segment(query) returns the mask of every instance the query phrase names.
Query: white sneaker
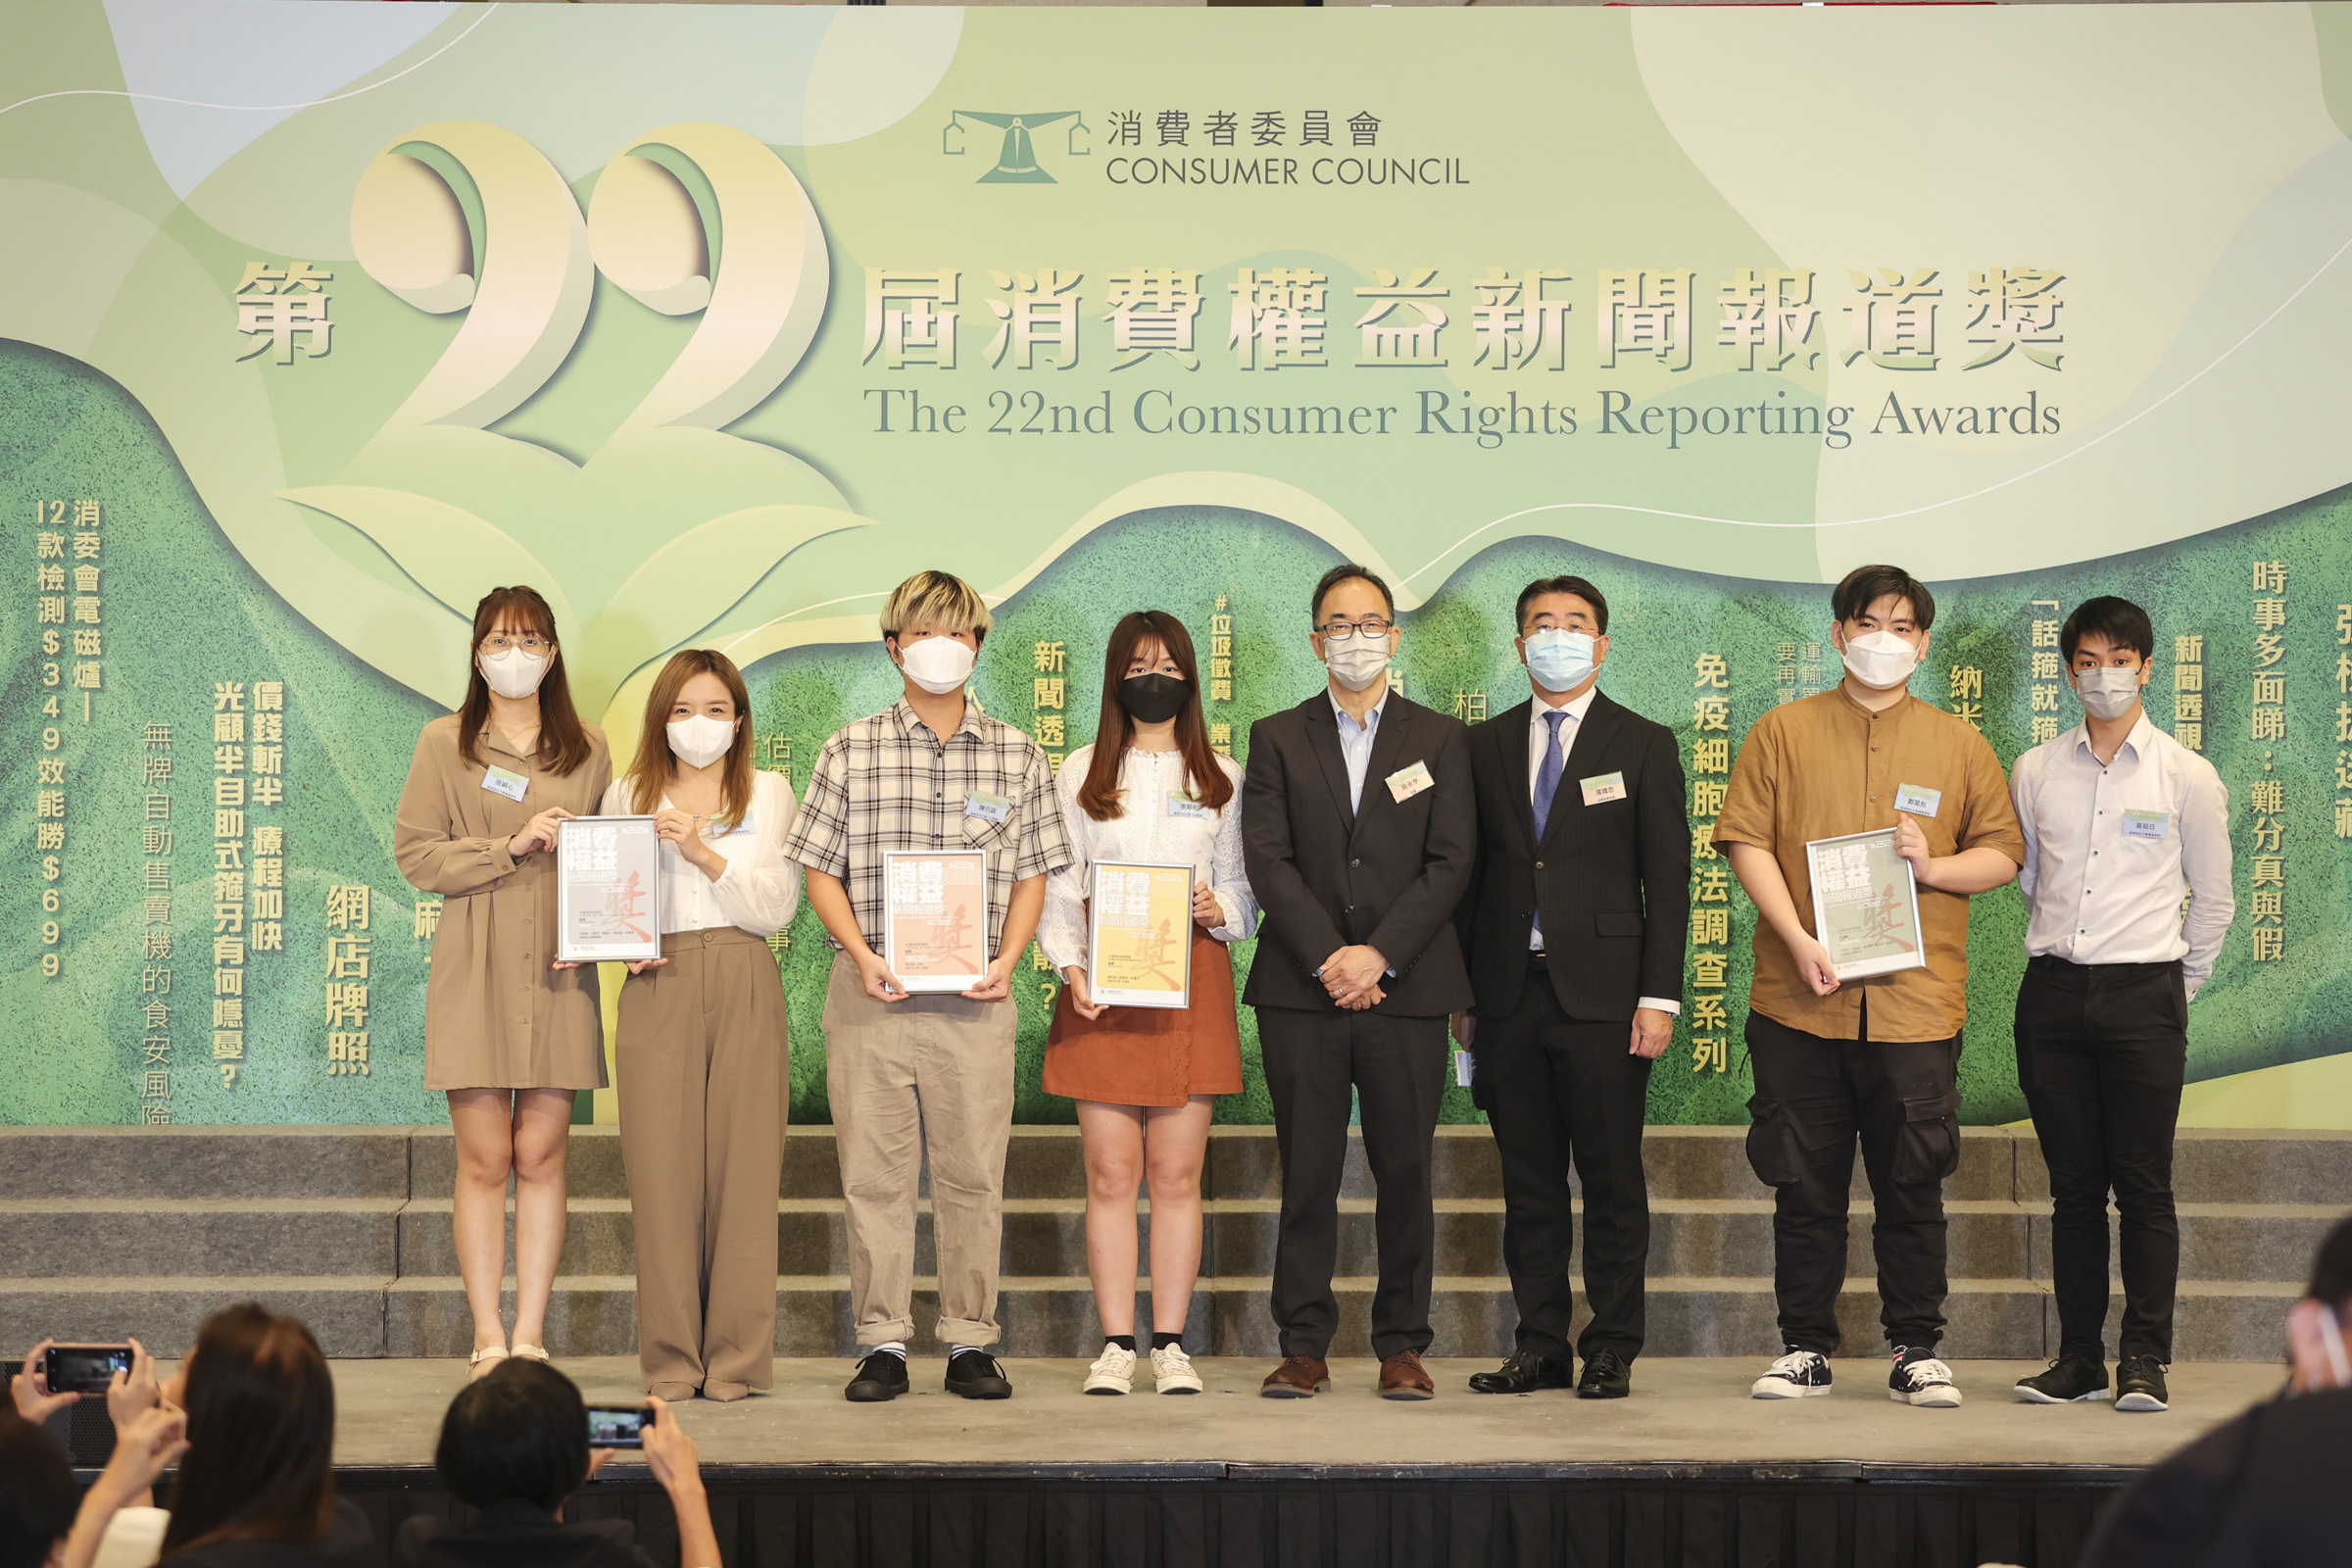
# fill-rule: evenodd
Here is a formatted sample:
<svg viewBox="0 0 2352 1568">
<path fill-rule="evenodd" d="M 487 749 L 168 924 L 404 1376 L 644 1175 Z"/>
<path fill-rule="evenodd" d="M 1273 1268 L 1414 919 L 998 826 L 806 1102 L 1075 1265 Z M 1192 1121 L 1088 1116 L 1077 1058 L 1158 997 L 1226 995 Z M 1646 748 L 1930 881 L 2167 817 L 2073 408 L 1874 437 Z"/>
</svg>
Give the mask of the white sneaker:
<svg viewBox="0 0 2352 1568">
<path fill-rule="evenodd" d="M 1958 1407 L 1963 1402 L 1961 1394 L 1953 1384 L 1949 1366 L 1934 1356 L 1930 1348 L 1896 1347 L 1889 1381 L 1889 1398 L 1918 1407 L 1942 1408 Z"/>
<path fill-rule="evenodd" d="M 1181 1345 L 1152 1349 L 1151 1358 L 1156 1392 L 1163 1395 L 1196 1394 L 1202 1392 L 1204 1386 Z"/>
<path fill-rule="evenodd" d="M 1832 1391 L 1832 1374 L 1828 1360 L 1820 1354 L 1790 1348 L 1787 1353 L 1773 1363 L 1765 1375 L 1751 1386 L 1751 1396 L 1757 1398 L 1788 1398 L 1829 1395 Z"/>
<path fill-rule="evenodd" d="M 1092 1363 L 1082 1388 L 1083 1394 L 1092 1395 L 1121 1396 L 1131 1392 L 1137 1356 L 1135 1351 L 1106 1343 L 1101 1355 Z"/>
</svg>

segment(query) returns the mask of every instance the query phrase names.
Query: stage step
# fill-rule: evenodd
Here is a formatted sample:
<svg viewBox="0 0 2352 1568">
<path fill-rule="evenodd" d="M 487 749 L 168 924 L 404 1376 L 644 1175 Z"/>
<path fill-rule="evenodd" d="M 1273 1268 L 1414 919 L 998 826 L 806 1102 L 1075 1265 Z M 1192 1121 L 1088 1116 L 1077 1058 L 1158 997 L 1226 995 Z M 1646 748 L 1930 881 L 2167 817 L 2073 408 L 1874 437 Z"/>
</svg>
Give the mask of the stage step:
<svg viewBox="0 0 2352 1568">
<path fill-rule="evenodd" d="M 178 1353 L 207 1310 L 257 1296 L 307 1317 L 333 1356 L 463 1354 L 470 1335 L 449 1229 L 455 1148 L 447 1127 L 0 1129 L 0 1348 L 57 1335 L 104 1339 L 134 1332 L 162 1353 Z M 2280 1320 L 2352 1182 L 2352 1134 L 2187 1131 L 2175 1157 L 2184 1251 L 2176 1354 L 2182 1359 L 2272 1359 L 2280 1351 Z M 1651 1128 L 1643 1146 L 1653 1199 L 1650 1353 L 1768 1355 L 1774 1350 L 1769 1193 L 1746 1169 L 1743 1128 Z M 1950 1349 L 1955 1356 L 2037 1357 L 2054 1344 L 2046 1176 L 2030 1130 L 1969 1128 L 1946 1199 L 1951 1227 Z M 1096 1334 L 1083 1244 L 1083 1170 L 1075 1128 L 1019 1127 L 1009 1143 L 1003 1310 L 1007 1354 L 1067 1354 Z M 1206 1241 L 1190 1340 L 1214 1354 L 1272 1355 L 1276 1349 L 1264 1303 L 1279 1215 L 1280 1168 L 1271 1128 L 1217 1128 L 1205 1166 Z M 628 1354 L 635 1348 L 634 1224 L 616 1129 L 575 1127 L 568 1158 L 571 1217 L 549 1332 L 559 1355 Z M 1499 1166 L 1484 1127 L 1441 1128 L 1433 1152 L 1440 1198 L 1434 1354 L 1492 1355 L 1508 1350 L 1514 1314 L 1500 1260 Z M 779 1351 L 793 1356 L 849 1353 L 846 1245 L 830 1127 L 790 1133 L 779 1208 Z M 1358 1144 L 1345 1164 L 1339 1248 L 1343 1330 L 1335 1354 L 1362 1354 L 1374 1267 L 1375 1188 Z M 1878 1342 L 1867 1182 L 1858 1170 L 1841 1322 L 1850 1348 Z M 934 1267 L 927 1201 L 917 1222 L 918 1275 Z M 928 1279 L 919 1283 L 916 1314 L 925 1336 L 936 1311 Z"/>
</svg>

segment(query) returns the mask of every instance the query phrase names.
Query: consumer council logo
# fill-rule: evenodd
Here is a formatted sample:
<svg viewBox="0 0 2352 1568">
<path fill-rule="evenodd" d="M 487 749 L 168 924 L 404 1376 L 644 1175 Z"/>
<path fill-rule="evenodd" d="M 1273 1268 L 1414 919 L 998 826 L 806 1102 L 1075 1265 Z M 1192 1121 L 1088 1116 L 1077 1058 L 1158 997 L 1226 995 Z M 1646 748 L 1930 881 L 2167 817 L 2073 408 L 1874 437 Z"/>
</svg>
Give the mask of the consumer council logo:
<svg viewBox="0 0 2352 1568">
<path fill-rule="evenodd" d="M 1060 122 L 1070 122 L 1062 135 L 1064 154 L 1075 157 L 1091 156 L 1091 131 L 1078 111 L 1008 114 L 955 111 L 942 132 L 943 156 L 965 156 L 967 135 L 987 151 L 991 140 L 985 132 L 967 128 L 966 122 L 1002 131 L 995 166 L 979 176 L 978 183 L 1056 183 L 1054 177 L 1038 162 L 1036 130 Z"/>
</svg>

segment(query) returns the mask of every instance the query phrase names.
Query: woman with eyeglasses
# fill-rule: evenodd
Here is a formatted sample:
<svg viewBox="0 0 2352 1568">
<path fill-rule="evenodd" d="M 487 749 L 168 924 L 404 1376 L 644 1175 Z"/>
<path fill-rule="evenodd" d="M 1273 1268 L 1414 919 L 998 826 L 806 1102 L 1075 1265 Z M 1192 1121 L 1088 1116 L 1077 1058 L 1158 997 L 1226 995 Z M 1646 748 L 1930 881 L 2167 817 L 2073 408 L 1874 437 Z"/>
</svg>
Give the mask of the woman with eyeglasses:
<svg viewBox="0 0 2352 1568">
<path fill-rule="evenodd" d="M 573 708 L 550 606 L 529 586 L 491 589 L 474 612 L 472 667 L 462 709 L 423 727 L 398 811 L 393 852 L 403 873 L 418 889 L 443 896 L 426 994 L 425 1085 L 448 1094 L 458 1157 L 452 1221 L 460 1268 L 474 1322 L 471 1373 L 478 1378 L 510 1353 L 543 1361 L 546 1314 L 565 1229 L 565 1156 L 575 1092 L 606 1086 L 597 969 L 555 966 L 557 832 L 562 819 L 596 812 L 612 772 L 606 738 Z M 506 1196 L 510 1173 L 514 1178 L 516 1316 L 512 1344 L 502 1323 Z"/>
</svg>

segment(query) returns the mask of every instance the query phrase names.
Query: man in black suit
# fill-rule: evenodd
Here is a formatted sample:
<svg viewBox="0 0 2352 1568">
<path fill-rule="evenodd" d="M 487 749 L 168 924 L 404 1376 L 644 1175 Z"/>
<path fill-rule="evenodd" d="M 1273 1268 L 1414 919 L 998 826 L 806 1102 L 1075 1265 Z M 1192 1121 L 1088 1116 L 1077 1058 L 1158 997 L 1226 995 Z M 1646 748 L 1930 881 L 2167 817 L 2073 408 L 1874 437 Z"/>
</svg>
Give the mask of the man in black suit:
<svg viewBox="0 0 2352 1568">
<path fill-rule="evenodd" d="M 1329 1386 L 1325 1360 L 1336 1326 L 1337 1205 L 1353 1092 L 1377 1195 L 1378 1284 L 1370 1314 L 1382 1397 L 1430 1398 L 1436 1391 L 1419 1358 L 1429 1341 L 1434 1244 L 1431 1146 L 1444 1089 L 1447 1017 L 1472 996 L 1452 917 L 1469 882 L 1476 837 L 1465 726 L 1392 691 L 1386 671 L 1399 639 L 1388 587 L 1367 568 L 1348 563 L 1326 573 L 1313 592 L 1310 642 L 1329 669 L 1326 691 L 1252 725 L 1244 789 L 1243 835 L 1250 882 L 1266 918 L 1244 1000 L 1254 1006 L 1285 1178 L 1271 1301 L 1285 1358 L 1260 1387 L 1265 1396 L 1305 1397 Z"/>
<path fill-rule="evenodd" d="M 1463 944 L 1471 955 L 1475 1008 L 1454 1020 L 1455 1039 L 1472 1054 L 1474 1102 L 1488 1112 L 1500 1156 L 1505 1198 L 1503 1250 L 1519 1314 L 1515 1352 L 1497 1371 L 1473 1375 L 1473 1390 L 1497 1394 L 1570 1384 L 1571 1161 L 1582 1185 L 1586 1225 L 1584 1278 L 1592 1314 L 1576 1347 L 1585 1363 L 1580 1397 L 1624 1397 L 1644 1335 L 1644 1287 L 1649 1220 L 1642 1143 L 1650 1062 L 1667 1047 L 1683 989 L 1691 847 L 1679 750 L 1670 730 L 1616 704 L 1595 685 L 1609 647 L 1606 598 L 1585 578 L 1538 579 L 1519 595 L 1517 644 L 1535 695 L 1470 732 L 1481 834 L 1477 876 L 1460 911 Z"/>
</svg>

